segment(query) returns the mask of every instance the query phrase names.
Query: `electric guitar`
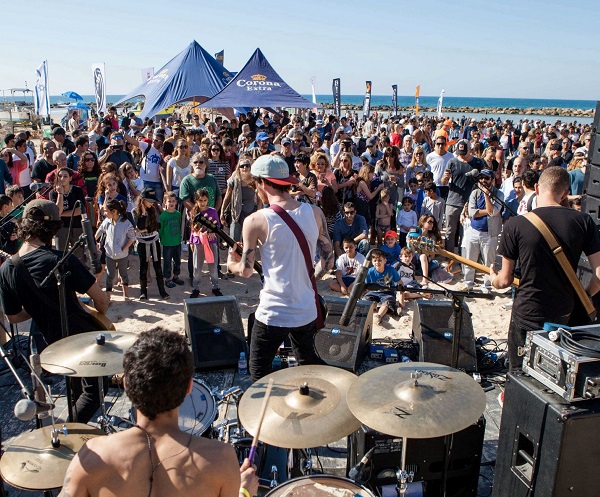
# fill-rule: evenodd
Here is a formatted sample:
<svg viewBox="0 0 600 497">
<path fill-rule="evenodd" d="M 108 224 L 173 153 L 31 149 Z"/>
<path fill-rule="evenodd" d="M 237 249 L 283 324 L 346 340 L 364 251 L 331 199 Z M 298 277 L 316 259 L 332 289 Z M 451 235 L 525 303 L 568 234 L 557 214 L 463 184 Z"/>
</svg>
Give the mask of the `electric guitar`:
<svg viewBox="0 0 600 497">
<path fill-rule="evenodd" d="M 438 246 L 431 238 L 418 237 L 420 238 L 408 238 L 407 241 L 409 247 L 419 253 L 424 253 L 428 255 L 439 255 L 466 265 L 482 272 L 488 275 L 490 274 L 490 269 L 484 265 L 478 263 L 448 251 Z M 520 282 L 518 278 L 514 278 L 512 284 L 518 288 Z"/>
</svg>

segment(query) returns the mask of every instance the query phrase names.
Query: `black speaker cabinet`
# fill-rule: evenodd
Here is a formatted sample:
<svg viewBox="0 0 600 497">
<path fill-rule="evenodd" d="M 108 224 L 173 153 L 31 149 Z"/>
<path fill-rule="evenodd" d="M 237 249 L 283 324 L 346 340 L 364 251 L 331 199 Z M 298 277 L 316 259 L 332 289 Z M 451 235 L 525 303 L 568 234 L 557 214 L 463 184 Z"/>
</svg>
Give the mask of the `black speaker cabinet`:
<svg viewBox="0 0 600 497">
<path fill-rule="evenodd" d="M 570 403 L 534 379 L 522 373 L 511 373 L 507 377 L 494 478 L 493 497 L 560 497 L 564 496 L 591 497 L 600 495 L 600 400 L 589 400 Z"/>
<path fill-rule="evenodd" d="M 184 299 L 185 327 L 186 334 L 191 345 L 196 369 L 237 366 L 237 362 L 242 351 L 248 355 L 247 346 L 241 317 L 237 302 L 234 296 Z"/>
<path fill-rule="evenodd" d="M 584 180 L 583 194 L 589 195 L 595 197 L 600 197 L 600 165 L 587 165 Z"/>
<path fill-rule="evenodd" d="M 447 491 L 446 495 L 456 497 L 476 496 L 479 476 L 486 422 L 483 415 L 476 423 L 454 434 L 447 476 Z M 356 465 L 371 448 L 375 448 L 370 460 L 370 477 L 367 484 L 374 487 L 393 484 L 397 482 L 395 470 L 401 466 L 402 438 L 382 434 L 363 425 L 359 430 L 348 437 L 347 475 L 352 467 Z M 442 482 L 445 448 L 445 437 L 426 439 L 407 439 L 406 469 L 415 472 L 414 481 L 424 482 L 424 496 L 442 496 Z"/>
<path fill-rule="evenodd" d="M 596 105 L 590 143 L 588 155 L 589 161 L 591 164 L 600 166 L 600 101 L 598 101 Z"/>
<path fill-rule="evenodd" d="M 340 318 L 348 299 L 335 297 L 324 296 L 327 307 L 327 315 L 324 327 L 315 335 L 315 347 L 319 355 L 327 364 L 354 371 L 358 369 L 365 355 L 367 347 L 370 345 L 372 336 L 373 318 L 375 303 L 362 300 L 358 301 L 348 326 L 339 325 Z"/>
<path fill-rule="evenodd" d="M 600 226 L 600 198 L 589 195 L 582 195 L 582 211 L 590 215 L 595 222 L 596 226 Z"/>
<path fill-rule="evenodd" d="M 452 346 L 453 318 L 452 305 L 451 301 L 431 300 L 416 300 L 417 307 L 413 319 L 413 335 L 415 340 L 419 345 L 419 361 L 441 364 L 448 366 L 452 366 Z M 460 339 L 459 345 L 458 368 L 468 372 L 477 371 L 477 361 L 474 334 L 470 312 L 467 305 L 463 302 Z"/>
</svg>

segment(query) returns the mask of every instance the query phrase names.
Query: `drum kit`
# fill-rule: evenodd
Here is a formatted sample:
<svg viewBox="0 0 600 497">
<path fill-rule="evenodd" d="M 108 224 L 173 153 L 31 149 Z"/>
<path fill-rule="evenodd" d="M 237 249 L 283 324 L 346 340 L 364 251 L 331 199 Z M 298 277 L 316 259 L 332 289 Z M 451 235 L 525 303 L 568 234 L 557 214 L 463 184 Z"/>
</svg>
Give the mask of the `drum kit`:
<svg viewBox="0 0 600 497">
<path fill-rule="evenodd" d="M 467 374 L 446 366 L 430 363 L 408 362 L 388 364 L 369 371 L 358 377 L 343 369 L 322 365 L 300 366 L 279 370 L 254 383 L 244 392 L 237 386 L 221 392 L 195 379 L 191 393 L 186 397 L 179 411 L 180 429 L 193 434 L 211 437 L 233 445 L 241 463 L 246 456 L 258 466 L 257 474 L 267 481 L 268 497 L 310 496 L 371 497 L 378 495 L 421 495 L 410 489 L 413 474 L 405 469 L 406 446 L 409 439 L 429 438 L 452 435 L 477 421 L 485 409 L 486 399 L 482 388 Z M 0 472 L 6 482 L 21 489 L 49 491 L 60 487 L 70 461 L 88 439 L 116 432 L 103 409 L 99 429 L 76 423 L 65 423 L 60 429 L 53 425 L 24 433 L 15 438 L 0 460 Z M 338 441 L 357 431 L 362 424 L 388 435 L 402 438 L 402 458 L 396 473 L 398 484 L 391 490 L 366 489 L 360 476 L 362 468 L 369 462 L 364 459 L 348 473 L 351 479 L 317 473 L 312 466 L 311 449 Z M 135 333 L 92 332 L 72 336 L 51 345 L 41 353 L 42 367 L 48 372 L 71 376 L 109 376 L 122 372 L 123 355 L 137 337 Z M 290 461 L 301 460 L 300 477 L 288 479 Z M 236 407 L 235 420 L 229 420 L 227 411 L 233 400 Z M 133 412 L 129 424 L 136 423 Z M 224 416 L 217 422 L 218 410 Z"/>
</svg>

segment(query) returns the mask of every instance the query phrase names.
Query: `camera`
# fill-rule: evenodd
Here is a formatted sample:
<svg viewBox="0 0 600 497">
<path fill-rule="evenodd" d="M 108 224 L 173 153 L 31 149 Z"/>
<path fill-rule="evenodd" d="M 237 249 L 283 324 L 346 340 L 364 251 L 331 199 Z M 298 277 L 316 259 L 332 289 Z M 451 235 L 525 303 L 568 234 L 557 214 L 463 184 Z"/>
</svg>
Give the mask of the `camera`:
<svg viewBox="0 0 600 497">
<path fill-rule="evenodd" d="M 113 145 L 113 150 L 122 150 L 123 148 L 123 146 L 121 145 Z"/>
</svg>

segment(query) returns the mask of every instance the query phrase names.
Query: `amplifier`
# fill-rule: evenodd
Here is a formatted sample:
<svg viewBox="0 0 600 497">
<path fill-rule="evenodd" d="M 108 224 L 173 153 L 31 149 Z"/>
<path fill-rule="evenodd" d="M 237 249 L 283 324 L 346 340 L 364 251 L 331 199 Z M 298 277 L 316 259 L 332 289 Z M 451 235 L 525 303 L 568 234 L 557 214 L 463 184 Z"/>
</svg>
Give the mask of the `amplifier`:
<svg viewBox="0 0 600 497">
<path fill-rule="evenodd" d="M 558 394 L 569 402 L 592 399 L 600 397 L 600 358 L 594 358 L 578 355 L 562 346 L 558 340 L 552 340 L 554 331 L 529 331 L 526 338 L 523 371 L 536 379 L 545 386 Z M 568 328 L 559 332 L 583 331 L 597 335 L 600 341 L 600 325 Z"/>
</svg>

